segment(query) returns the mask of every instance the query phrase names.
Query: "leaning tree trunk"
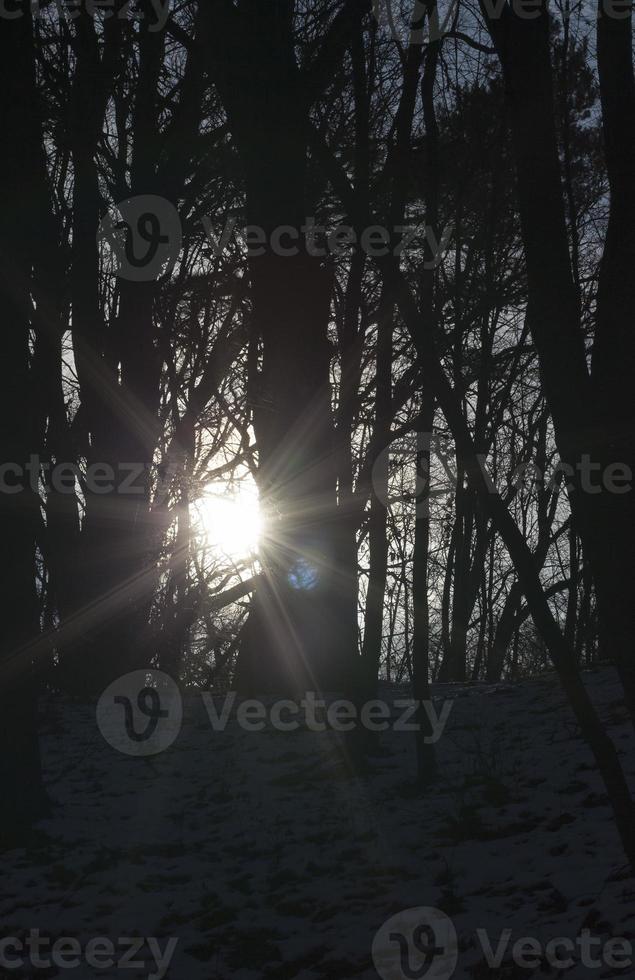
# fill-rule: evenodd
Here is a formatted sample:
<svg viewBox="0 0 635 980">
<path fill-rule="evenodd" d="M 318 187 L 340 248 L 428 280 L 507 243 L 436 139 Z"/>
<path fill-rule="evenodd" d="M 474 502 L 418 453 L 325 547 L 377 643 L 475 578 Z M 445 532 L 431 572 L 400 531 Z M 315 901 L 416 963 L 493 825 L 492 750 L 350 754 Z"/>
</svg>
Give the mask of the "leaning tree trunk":
<svg viewBox="0 0 635 980">
<path fill-rule="evenodd" d="M 534 558 L 504 502 L 489 480 L 479 461 L 467 423 L 461 411 L 460 402 L 445 376 L 433 335 L 421 327 L 420 316 L 406 283 L 391 257 L 379 260 L 384 282 L 393 287 L 399 309 L 413 339 L 425 381 L 429 383 L 449 424 L 470 484 L 478 493 L 484 509 L 507 549 L 514 564 L 534 622 L 545 643 L 583 737 L 590 747 L 602 778 L 612 807 L 618 832 L 631 867 L 635 869 L 635 809 L 629 787 L 615 745 L 607 734 L 582 680 L 573 650 L 569 647 L 552 613 L 537 570 Z"/>
<path fill-rule="evenodd" d="M 456 393 L 448 383 L 433 333 L 422 321 L 419 309 L 394 257 L 384 256 L 375 258 L 385 286 L 390 290 L 414 344 L 424 380 L 431 388 L 448 422 L 471 485 L 478 492 L 483 508 L 506 547 L 514 564 L 533 619 L 546 644 L 583 737 L 588 742 L 606 788 L 619 834 L 631 867 L 635 868 L 635 809 L 626 778 L 615 746 L 605 731 L 582 681 L 573 651 L 567 644 L 552 613 L 531 553 L 508 509 L 482 467 Z M 346 178 L 333 163 L 331 169 L 336 187 L 349 211 L 359 222 L 365 219 L 358 212 Z M 367 215 L 370 224 L 373 216 Z"/>
<path fill-rule="evenodd" d="M 562 461 L 570 467 L 569 496 L 573 517 L 595 580 L 603 656 L 615 658 L 624 687 L 626 702 L 635 724 L 635 660 L 631 654 L 635 617 L 630 585 L 634 537 L 634 491 L 624 491 L 624 467 L 635 468 L 633 425 L 635 412 L 630 394 L 635 353 L 631 325 L 635 310 L 635 288 L 631 271 L 635 250 L 633 175 L 635 171 L 634 141 L 635 97 L 631 43 L 631 18 L 609 18 L 603 10 L 598 21 L 598 57 L 607 165 L 611 195 L 611 213 L 600 277 L 592 374 L 588 374 L 578 292 L 570 257 L 555 121 L 548 10 L 542 3 L 533 19 L 522 18 L 506 5 L 498 19 L 481 6 L 503 68 L 511 122 L 523 239 L 526 253 L 532 335 L 538 352 L 546 397 L 553 420 L 557 445 Z M 586 457 L 596 468 L 596 491 L 590 491 L 580 474 Z M 616 474 L 607 468 L 620 467 L 620 488 L 614 493 L 601 483 L 603 476 Z"/>
</svg>

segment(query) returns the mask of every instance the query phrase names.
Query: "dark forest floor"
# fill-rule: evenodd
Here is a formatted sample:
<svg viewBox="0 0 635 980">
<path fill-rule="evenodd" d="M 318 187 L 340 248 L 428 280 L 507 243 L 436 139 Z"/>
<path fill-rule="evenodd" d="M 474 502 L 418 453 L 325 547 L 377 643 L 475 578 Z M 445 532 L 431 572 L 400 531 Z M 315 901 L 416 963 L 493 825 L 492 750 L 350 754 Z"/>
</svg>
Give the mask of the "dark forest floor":
<svg viewBox="0 0 635 980">
<path fill-rule="evenodd" d="M 558 976 L 558 971 L 486 967 L 474 930 L 487 928 L 495 946 L 504 928 L 545 941 L 591 928 L 595 935 L 635 937 L 635 881 L 628 875 L 602 787 L 552 675 L 514 685 L 435 686 L 434 698 L 455 698 L 447 727 L 437 747 L 442 777 L 422 796 L 413 795 L 414 735 L 392 731 L 381 734 L 367 777 L 351 777 L 343 763 L 339 743 L 329 734 L 242 731 L 232 719 L 224 732 L 213 731 L 199 696 L 188 695 L 182 733 L 169 750 L 148 759 L 119 755 L 101 738 L 92 708 L 55 700 L 43 705 L 44 755 L 53 816 L 39 825 L 31 846 L 3 855 L 1 918 L 3 936 L 22 936 L 34 927 L 49 937 L 74 936 L 84 944 L 92 937 L 157 937 L 162 949 L 170 936 L 179 941 L 167 975 L 177 980 L 377 978 L 370 955 L 373 937 L 387 917 L 412 906 L 435 906 L 452 917 L 460 939 L 458 978 Z M 584 676 L 635 781 L 635 746 L 612 669 L 606 667 Z M 149 955 L 146 969 L 11 971 L 6 976 L 146 977 L 153 972 Z M 578 965 L 562 976 L 634 976 L 635 970 L 591 970 Z M 404 695 L 404 689 L 383 688 L 387 700 Z"/>
</svg>

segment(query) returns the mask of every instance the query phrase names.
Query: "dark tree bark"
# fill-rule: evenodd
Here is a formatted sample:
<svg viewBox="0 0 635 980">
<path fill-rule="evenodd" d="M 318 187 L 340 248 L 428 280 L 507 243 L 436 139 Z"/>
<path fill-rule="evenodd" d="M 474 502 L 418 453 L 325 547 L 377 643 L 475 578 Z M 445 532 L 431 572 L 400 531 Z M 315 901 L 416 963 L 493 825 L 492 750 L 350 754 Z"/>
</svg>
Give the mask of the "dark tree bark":
<svg viewBox="0 0 635 980">
<path fill-rule="evenodd" d="M 383 637 L 384 609 L 388 559 L 387 506 L 389 475 L 389 460 L 388 451 L 392 418 L 391 375 L 392 367 L 393 307 L 384 290 L 379 308 L 377 334 L 374 434 L 381 449 L 374 468 L 374 484 L 371 499 L 368 529 L 369 563 L 369 574 L 365 608 L 362 658 L 365 696 L 369 698 L 375 695 L 380 665 Z"/>
<path fill-rule="evenodd" d="M 260 553 L 264 574 L 245 633 L 242 674 L 251 689 L 341 689 L 353 669 L 356 650 L 344 649 L 340 611 L 344 602 L 352 603 L 351 590 L 341 590 L 340 581 L 356 574 L 356 569 L 337 567 L 340 516 L 337 512 L 336 459 L 330 400 L 330 348 L 327 335 L 331 293 L 330 273 L 306 243 L 309 107 L 327 81 L 326 75 L 349 45 L 368 3 L 349 3 L 336 18 L 309 70 L 301 73 L 294 58 L 293 4 L 284 0 L 266 6 L 245 0 L 236 7 L 223 1 L 209 6 L 210 72 L 223 101 L 241 161 L 245 183 L 247 223 L 263 231 L 267 243 L 249 261 L 254 332 L 262 341 L 262 374 L 259 381 L 260 401 L 254 419 L 259 451 L 259 489 L 269 528 Z"/>
<path fill-rule="evenodd" d="M 197 18 L 176 102 L 169 122 L 162 132 L 160 82 L 165 60 L 165 32 L 152 29 L 151 5 L 146 0 L 138 34 L 138 70 L 131 96 L 116 84 L 122 63 L 134 53 L 123 44 L 122 17 L 107 18 L 101 52 L 93 18 L 85 11 L 76 20 L 76 72 L 73 85 L 71 139 L 74 171 L 72 276 L 73 340 L 80 389 L 82 418 L 88 462 L 109 465 L 116 476 L 112 493 L 86 492 L 86 511 L 76 554 L 76 596 L 71 618 L 92 607 L 91 628 L 64 651 L 62 671 L 66 688 L 91 695 L 120 674 L 149 663 L 152 652 L 149 616 L 156 576 L 154 570 L 164 523 L 150 509 L 150 476 L 160 430 L 158 417 L 162 361 L 154 312 L 159 283 L 118 280 L 118 311 L 110 324 L 104 323 L 96 232 L 103 212 L 99 184 L 99 145 L 108 100 L 114 92 L 116 102 L 132 98 L 130 130 L 125 127 L 125 113 L 116 112 L 122 168 L 115 181 L 122 196 L 158 195 L 178 206 L 195 151 L 206 81 L 198 34 L 202 15 Z M 107 601 L 109 594 L 119 591 L 123 596 L 115 614 Z M 122 592 L 123 583 L 144 583 L 143 588 L 131 587 L 127 598 Z M 132 466 L 139 475 L 132 484 L 128 478 Z"/>
<path fill-rule="evenodd" d="M 21 17 L 3 21 L 0 36 L 0 123 L 6 141 L 0 159 L 0 309 L 3 320 L 3 356 L 7 366 L 0 389 L 0 463 L 3 471 L 0 492 L 0 538 L 2 545 L 0 584 L 2 627 L 0 642 L 0 777 L 3 793 L 0 823 L 2 844 L 14 842 L 45 809 L 45 797 L 42 785 L 37 726 L 37 667 L 28 651 L 28 643 L 40 632 L 40 602 L 36 590 L 36 538 L 40 521 L 38 496 L 31 488 L 27 467 L 32 453 L 38 452 L 41 433 L 37 429 L 29 341 L 31 322 L 31 284 L 35 257 L 34 232 L 44 215 L 40 212 L 42 143 L 39 128 L 40 111 L 36 95 L 33 26 L 30 11 L 23 11 Z"/>
<path fill-rule="evenodd" d="M 376 376 L 375 423 L 378 453 L 374 474 L 377 485 L 371 499 L 369 534 L 370 570 L 366 605 L 362 657 L 365 693 L 370 697 L 376 687 L 381 655 L 388 552 L 386 502 L 388 485 L 388 449 L 392 419 L 392 349 L 394 302 L 390 292 L 383 288 L 378 317 Z M 403 224 L 406 205 L 411 159 L 411 136 L 422 64 L 421 45 L 410 43 L 404 62 L 404 78 L 402 92 L 395 118 L 395 136 L 387 157 L 382 178 L 388 185 L 388 227 L 393 230 Z M 358 201 L 356 207 L 364 209 L 364 201 Z"/>
<path fill-rule="evenodd" d="M 635 89 L 632 42 L 632 5 L 624 5 L 617 16 L 609 16 L 601 4 L 597 24 L 597 61 L 599 74 L 606 163 L 610 190 L 610 212 L 598 287 L 596 328 L 592 362 L 591 383 L 596 409 L 596 456 L 604 473 L 613 463 L 630 470 L 630 490 L 596 495 L 594 519 L 595 536 L 589 554 L 595 578 L 597 595 L 600 657 L 616 659 L 631 713 L 635 724 L 635 657 L 633 653 L 633 638 L 635 634 L 635 604 L 633 600 L 633 567 L 635 558 L 635 408 L 632 383 L 635 376 L 635 207 Z"/>
<path fill-rule="evenodd" d="M 413 558 L 413 637 L 412 642 L 413 696 L 417 701 L 431 701 L 430 634 L 429 623 L 428 570 L 430 539 L 430 437 L 433 431 L 434 413 L 434 398 L 426 393 L 420 419 L 421 430 L 417 458 L 417 471 L 422 490 L 416 501 L 415 536 Z M 417 762 L 417 785 L 424 786 L 438 774 L 434 744 L 425 741 L 432 734 L 428 715 L 421 705 L 417 712 L 418 729 L 416 736 Z"/>
</svg>

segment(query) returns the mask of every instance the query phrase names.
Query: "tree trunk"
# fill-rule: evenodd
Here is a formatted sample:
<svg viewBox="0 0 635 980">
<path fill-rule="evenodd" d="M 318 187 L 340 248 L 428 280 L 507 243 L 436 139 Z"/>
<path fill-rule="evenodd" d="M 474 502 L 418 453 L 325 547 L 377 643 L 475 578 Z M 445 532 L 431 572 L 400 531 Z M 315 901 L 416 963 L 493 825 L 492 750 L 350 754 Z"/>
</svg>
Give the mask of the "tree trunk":
<svg viewBox="0 0 635 980">
<path fill-rule="evenodd" d="M 300 691 L 346 687 L 357 651 L 344 648 L 340 609 L 348 622 L 353 590 L 340 588 L 357 570 L 338 567 L 338 541 L 340 517 L 337 510 L 335 442 L 331 412 L 329 322 L 331 283 L 329 271 L 306 245 L 308 107 L 295 60 L 291 4 L 282 0 L 266 7 L 243 1 L 237 8 L 222 3 L 209 10 L 209 41 L 214 56 L 213 75 L 228 116 L 245 177 L 247 223 L 263 233 L 265 242 L 249 260 L 254 332 L 262 341 L 262 374 L 259 381 L 260 401 L 253 416 L 259 451 L 259 489 L 267 526 L 260 556 L 265 578 L 254 600 L 245 639 L 241 673 L 249 688 Z"/>
<path fill-rule="evenodd" d="M 430 437 L 432 433 L 434 417 L 434 399 L 426 392 L 421 417 L 421 430 L 417 458 L 417 469 L 422 491 L 416 502 L 415 535 L 413 561 L 413 647 L 412 652 L 413 674 L 413 697 L 419 701 L 429 701 L 431 697 L 430 682 L 430 646 L 428 588 L 428 567 L 430 535 Z M 417 784 L 422 786 L 431 781 L 437 773 L 437 766 L 434 745 L 425 741 L 432 734 L 428 715 L 421 706 L 417 713 L 418 730 L 416 736 L 417 762 Z"/>
<path fill-rule="evenodd" d="M 380 664 L 383 634 L 384 605 L 388 560 L 387 507 L 389 472 L 389 457 L 388 450 L 392 417 L 391 382 L 392 358 L 393 308 L 384 291 L 380 304 L 377 332 L 376 379 L 374 433 L 382 450 L 379 454 L 374 469 L 374 491 L 371 498 L 368 541 L 369 549 L 369 575 L 365 608 L 362 660 L 364 677 L 364 697 L 369 698 L 375 697 Z"/>
<path fill-rule="evenodd" d="M 635 86 L 633 66 L 631 7 L 612 18 L 600 2 L 597 25 L 597 58 L 600 86 L 605 152 L 610 191 L 609 220 L 598 285 L 596 330 L 593 352 L 591 380 L 597 414 L 595 422 L 597 435 L 594 456 L 604 473 L 612 464 L 630 469 L 630 491 L 604 492 L 594 497 L 594 538 L 589 553 L 596 585 L 600 657 L 615 659 L 625 690 L 628 704 L 635 725 L 635 658 L 632 653 L 635 633 L 635 605 L 632 594 L 633 563 L 635 552 L 635 401 L 632 390 L 635 373 L 635 278 L 633 271 L 635 264 Z"/>
<path fill-rule="evenodd" d="M 38 433 L 33 421 L 33 398 L 29 343 L 31 305 L 30 290 L 34 256 L 33 231 L 44 216 L 38 212 L 41 196 L 39 164 L 42 152 L 39 105 L 36 98 L 32 16 L 24 10 L 21 17 L 5 21 L 0 32 L 0 98 L 5 144 L 0 160 L 0 309 L 3 320 L 3 355 L 9 368 L 0 387 L 0 463 L 4 467 L 0 501 L 0 539 L 2 543 L 2 561 L 0 565 L 0 594 L 2 601 L 2 634 L 0 640 L 0 778 L 3 789 L 0 843 L 12 843 L 44 811 L 45 799 L 41 776 L 37 724 L 38 676 L 27 645 L 38 635 L 40 624 L 40 604 L 36 589 L 36 536 L 40 520 L 37 496 L 30 488 L 27 467 L 30 455 L 38 450 Z"/>
</svg>

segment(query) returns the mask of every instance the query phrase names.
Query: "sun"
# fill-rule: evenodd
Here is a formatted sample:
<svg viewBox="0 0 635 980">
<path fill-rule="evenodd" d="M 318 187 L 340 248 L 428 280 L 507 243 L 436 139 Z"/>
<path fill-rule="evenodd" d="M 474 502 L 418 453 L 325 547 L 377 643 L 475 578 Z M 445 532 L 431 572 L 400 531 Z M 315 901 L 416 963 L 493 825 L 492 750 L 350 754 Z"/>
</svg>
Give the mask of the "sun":
<svg viewBox="0 0 635 980">
<path fill-rule="evenodd" d="M 258 550 L 262 531 L 262 521 L 257 493 L 255 491 L 243 490 L 234 493 L 212 485 L 207 488 L 204 494 L 196 503 L 197 518 L 207 546 L 223 553 L 233 560 L 244 560 L 255 557 Z"/>
</svg>

